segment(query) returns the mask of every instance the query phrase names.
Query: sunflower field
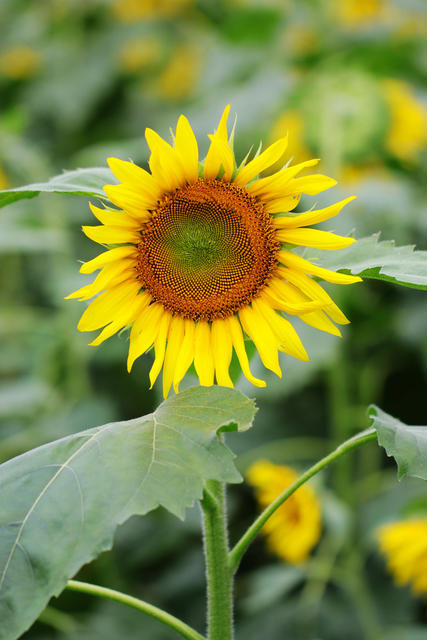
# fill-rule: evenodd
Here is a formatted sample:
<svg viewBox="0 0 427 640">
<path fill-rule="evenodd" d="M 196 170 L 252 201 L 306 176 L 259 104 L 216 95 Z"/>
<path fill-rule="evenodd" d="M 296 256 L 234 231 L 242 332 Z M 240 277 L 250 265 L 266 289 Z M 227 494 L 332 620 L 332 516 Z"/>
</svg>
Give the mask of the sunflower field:
<svg viewBox="0 0 427 640">
<path fill-rule="evenodd" d="M 419 0 L 0 0 L 0 640 L 350 640 L 425 640 L 427 636 L 427 59 L 427 4 Z"/>
</svg>

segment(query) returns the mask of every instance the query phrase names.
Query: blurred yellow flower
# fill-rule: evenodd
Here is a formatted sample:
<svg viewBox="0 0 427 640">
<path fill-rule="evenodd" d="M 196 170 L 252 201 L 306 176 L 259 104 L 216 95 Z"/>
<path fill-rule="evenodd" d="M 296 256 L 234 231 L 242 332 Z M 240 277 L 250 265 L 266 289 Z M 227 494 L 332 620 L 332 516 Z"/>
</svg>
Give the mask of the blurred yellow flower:
<svg viewBox="0 0 427 640">
<path fill-rule="evenodd" d="M 1 166 L 0 164 L 0 190 L 6 189 L 9 187 L 9 183 L 8 179 Z"/>
<path fill-rule="evenodd" d="M 30 77 L 39 69 L 41 62 L 41 56 L 37 51 L 27 46 L 17 46 L 8 49 L 0 54 L 0 74 L 11 79 L 22 79 Z"/>
<path fill-rule="evenodd" d="M 380 17 L 385 5 L 384 0 L 332 0 L 332 9 L 339 22 L 345 26 L 351 27 L 363 25 L 370 22 L 374 22 L 376 18 Z"/>
<path fill-rule="evenodd" d="M 185 45 L 178 47 L 172 54 L 168 63 L 165 67 L 159 74 L 156 84 L 156 92 L 162 99 L 177 100 L 185 98 L 189 95 L 195 84 L 199 75 L 200 67 L 200 54 L 192 47 Z"/>
<path fill-rule="evenodd" d="M 294 493 L 288 499 L 273 515 L 264 525 L 263 532 L 266 536 L 269 549 L 285 561 L 294 564 L 304 563 L 321 536 L 321 513 L 319 503 L 312 488 L 305 484 Z M 255 489 L 255 494 L 258 502 L 262 508 L 266 507 L 281 493 L 298 478 L 298 474 L 292 469 L 286 466 L 276 465 L 266 460 L 259 460 L 250 467 L 247 473 L 247 480 Z"/>
<path fill-rule="evenodd" d="M 284 32 L 282 40 L 283 47 L 293 53 L 298 55 L 305 54 L 312 52 L 319 47 L 319 36 L 312 25 L 300 25 L 292 23 Z"/>
<path fill-rule="evenodd" d="M 427 36 L 427 21 L 425 17 L 425 10 L 420 5 L 420 9 L 412 11 L 402 7 L 400 11 L 396 9 L 393 16 L 396 27 L 395 32 L 399 35 L 405 37 L 423 37 Z"/>
<path fill-rule="evenodd" d="M 159 59 L 161 54 L 161 46 L 159 41 L 152 37 L 150 38 L 134 38 L 130 39 L 123 44 L 119 52 L 119 59 L 120 67 L 125 71 L 129 73 L 136 73 L 142 71 L 156 63 Z"/>
<path fill-rule="evenodd" d="M 182 11 L 194 4 L 194 0 L 114 0 L 112 6 L 114 15 L 120 20 L 124 22 L 134 22 L 149 17 L 164 17 L 177 15 Z"/>
<path fill-rule="evenodd" d="M 387 559 L 387 567 L 393 575 L 397 585 L 411 584 L 414 594 L 427 594 L 427 517 L 419 517 L 415 519 L 400 521 L 385 525 L 379 529 L 377 533 L 380 549 Z"/>
<path fill-rule="evenodd" d="M 341 170 L 340 177 L 340 181 L 347 186 L 353 186 L 364 182 L 370 179 L 383 179 L 387 177 L 387 169 L 381 164 L 371 162 L 373 163 L 359 164 L 360 165 L 352 164 L 344 165 Z"/>
<path fill-rule="evenodd" d="M 421 150 L 426 149 L 427 139 L 427 111 L 426 106 L 416 99 L 410 85 L 401 81 L 390 79 L 384 82 L 384 92 L 390 111 L 390 126 L 386 140 L 386 148 L 390 153 L 403 160 L 413 160 Z"/>
</svg>

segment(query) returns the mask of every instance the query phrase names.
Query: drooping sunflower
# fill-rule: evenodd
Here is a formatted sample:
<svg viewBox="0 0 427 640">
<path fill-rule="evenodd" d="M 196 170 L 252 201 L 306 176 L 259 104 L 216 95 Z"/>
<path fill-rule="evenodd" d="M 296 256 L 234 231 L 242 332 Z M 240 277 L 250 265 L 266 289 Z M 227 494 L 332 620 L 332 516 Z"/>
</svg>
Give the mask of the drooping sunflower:
<svg viewBox="0 0 427 640">
<path fill-rule="evenodd" d="M 410 584 L 415 594 L 427 594 L 427 517 L 422 516 L 387 524 L 377 529 L 377 537 L 380 549 L 387 559 L 387 567 L 394 577 L 396 584 L 400 586 Z"/>
<path fill-rule="evenodd" d="M 322 526 L 320 504 L 311 486 L 305 484 L 292 494 L 275 512 L 267 521 L 262 530 L 266 538 L 268 548 L 279 557 L 292 564 L 298 564 L 306 561 L 321 535 Z M 254 487 L 256 498 L 261 508 L 267 507 L 288 487 L 299 477 L 296 471 L 288 466 L 274 464 L 266 460 L 258 460 L 247 470 L 246 477 L 249 483 Z"/>
<path fill-rule="evenodd" d="M 91 344 L 98 345 L 125 327 L 131 327 L 128 361 L 129 372 L 135 360 L 154 345 L 155 359 L 149 374 L 152 387 L 163 365 L 163 395 L 167 396 L 172 385 L 176 389 L 193 362 L 201 384 L 233 386 L 229 371 L 233 348 L 246 378 L 257 387 L 266 385 L 251 374 L 245 344 L 246 337 L 252 340 L 265 366 L 281 377 L 277 352 L 282 351 L 302 360 L 309 358 L 294 328 L 285 315 L 297 315 L 307 324 L 335 335 L 341 335 L 334 323 L 345 324 L 348 320 L 312 275 L 333 283 L 350 284 L 361 278 L 336 273 L 316 266 L 292 251 L 295 246 L 337 249 L 349 246 L 355 240 L 307 227 L 337 215 L 351 197 L 328 207 L 299 214 L 291 213 L 303 194 L 314 195 L 336 184 L 335 180 L 320 174 L 297 177 L 304 168 L 317 165 L 318 159 L 283 168 L 270 176 L 258 179 L 258 175 L 284 155 L 288 139 L 280 139 L 250 160 L 246 159 L 237 167 L 227 127 L 229 105 L 223 113 L 203 164 L 199 164 L 198 145 L 188 120 L 180 115 L 172 146 L 151 129 L 145 131 L 150 152 L 149 172 L 131 162 L 110 158 L 107 163 L 121 184 L 107 185 L 103 189 L 116 209 L 89 205 L 101 225 L 82 227 L 88 238 L 108 247 L 106 251 L 82 265 L 81 272 L 87 274 L 101 269 L 94 282 L 67 296 L 84 300 L 94 299 L 85 311 L 78 325 L 80 331 L 103 330 Z"/>
</svg>

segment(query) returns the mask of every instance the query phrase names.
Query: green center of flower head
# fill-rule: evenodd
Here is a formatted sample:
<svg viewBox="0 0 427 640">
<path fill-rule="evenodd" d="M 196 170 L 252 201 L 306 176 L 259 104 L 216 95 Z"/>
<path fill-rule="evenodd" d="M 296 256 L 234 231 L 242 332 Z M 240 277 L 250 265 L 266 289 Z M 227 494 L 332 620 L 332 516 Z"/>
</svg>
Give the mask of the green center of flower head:
<svg viewBox="0 0 427 640">
<path fill-rule="evenodd" d="M 270 216 L 265 211 L 262 204 L 244 189 L 227 182 L 200 179 L 194 183 L 186 185 L 165 196 L 147 224 L 140 230 L 141 238 L 138 248 L 137 275 L 142 285 L 151 295 L 154 300 L 160 303 L 173 314 L 189 319 L 210 321 L 230 316 L 251 302 L 265 285 L 278 266 L 277 256 L 280 244 L 277 240 Z"/>
<path fill-rule="evenodd" d="M 227 246 L 227 240 L 223 229 L 205 219 L 201 220 L 196 217 L 189 216 L 179 221 L 174 225 L 173 232 L 164 239 L 165 248 L 169 249 L 172 261 L 185 272 L 195 274 L 209 271 L 226 259 L 229 252 Z"/>
</svg>

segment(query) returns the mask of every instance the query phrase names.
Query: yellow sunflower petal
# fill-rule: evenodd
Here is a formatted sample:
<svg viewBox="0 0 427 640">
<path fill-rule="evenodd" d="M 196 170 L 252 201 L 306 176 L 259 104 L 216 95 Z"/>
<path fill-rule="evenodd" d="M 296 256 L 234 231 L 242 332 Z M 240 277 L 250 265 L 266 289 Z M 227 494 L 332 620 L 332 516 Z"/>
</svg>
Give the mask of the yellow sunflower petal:
<svg viewBox="0 0 427 640">
<path fill-rule="evenodd" d="M 296 178 L 291 180 L 288 185 L 288 191 L 296 193 L 303 193 L 309 195 L 315 195 L 328 189 L 337 184 L 337 180 L 321 174 L 312 174 L 312 175 Z"/>
<path fill-rule="evenodd" d="M 139 231 L 118 226 L 102 226 L 83 226 L 82 229 L 86 236 L 97 243 L 103 244 L 138 243 L 140 239 Z"/>
<path fill-rule="evenodd" d="M 195 332 L 194 355 L 194 363 L 196 371 L 202 386 L 212 386 L 214 379 L 214 363 L 212 351 L 210 323 L 199 321 L 196 326 Z"/>
<path fill-rule="evenodd" d="M 191 319 L 184 319 L 184 336 L 178 356 L 173 379 L 173 388 L 177 394 L 179 391 L 179 385 L 192 363 L 195 355 L 195 322 Z"/>
<path fill-rule="evenodd" d="M 279 261 L 288 267 L 308 273 L 319 277 L 328 282 L 339 284 L 350 284 L 362 281 L 360 277 L 340 273 L 316 266 L 309 261 L 294 253 L 287 251 L 279 251 Z"/>
<path fill-rule="evenodd" d="M 132 269 L 133 263 L 133 259 L 124 259 L 105 266 L 92 283 L 83 287 L 65 297 L 65 299 L 72 299 L 79 298 L 81 301 L 90 299 L 108 287 L 111 287 L 125 280 L 134 280 L 134 272 Z"/>
<path fill-rule="evenodd" d="M 261 314 L 267 322 L 270 327 L 280 341 L 280 348 L 286 353 L 302 360 L 308 361 L 309 357 L 297 333 L 289 321 L 288 321 L 272 309 L 270 305 L 264 301 L 261 296 L 253 301 L 253 308 Z"/>
<path fill-rule="evenodd" d="M 262 295 L 267 298 L 270 304 L 273 308 L 286 311 L 287 303 L 284 303 L 283 300 L 290 300 L 297 304 L 303 304 L 307 302 L 308 298 L 298 289 L 288 282 L 280 281 L 280 285 L 276 294 L 270 287 L 266 288 Z M 341 333 L 338 328 L 334 325 L 324 312 L 320 309 L 314 311 L 301 313 L 298 314 L 299 318 L 308 325 L 341 338 Z M 276 277 L 275 281 L 279 280 Z"/>
<path fill-rule="evenodd" d="M 136 229 L 140 228 L 140 222 L 133 217 L 129 216 L 123 211 L 113 211 L 100 208 L 90 203 L 89 204 L 92 212 L 99 221 L 104 225 L 120 226 L 131 229 Z"/>
<path fill-rule="evenodd" d="M 341 337 L 341 333 L 339 329 L 328 317 L 324 311 L 320 310 L 308 313 L 307 313 L 300 316 L 300 319 L 307 324 L 312 327 L 338 337 Z"/>
<path fill-rule="evenodd" d="M 337 215 L 347 203 L 355 199 L 355 195 L 340 202 L 322 209 L 309 211 L 305 213 L 297 214 L 293 216 L 283 216 L 274 218 L 274 226 L 279 229 L 282 228 L 294 228 L 317 224 L 321 222 Z"/>
<path fill-rule="evenodd" d="M 292 211 L 299 203 L 301 198 L 301 194 L 292 194 L 284 197 L 269 201 L 264 205 L 267 212 L 273 214 Z"/>
<path fill-rule="evenodd" d="M 186 117 L 182 115 L 179 118 L 177 125 L 175 143 L 174 147 L 179 156 L 182 165 L 185 169 L 185 174 L 188 181 L 196 181 L 198 178 L 198 145 L 193 131 Z"/>
<path fill-rule="evenodd" d="M 119 322 L 114 321 L 104 327 L 100 333 L 88 346 L 98 346 L 107 339 L 111 337 L 123 328 L 123 324 Z"/>
<path fill-rule="evenodd" d="M 148 127 L 145 132 L 145 136 L 149 147 L 151 151 L 151 156 L 149 162 L 154 177 L 157 172 L 160 178 L 165 180 L 169 189 L 173 189 L 182 185 L 185 181 L 185 172 L 180 161 L 179 156 L 173 148 L 154 131 Z"/>
<path fill-rule="evenodd" d="M 213 136 L 209 136 L 212 142 L 211 149 L 212 147 L 212 153 L 215 163 L 218 168 L 212 177 L 217 177 L 220 168 L 222 167 L 224 171 L 221 179 L 230 180 L 235 168 L 235 161 L 234 154 L 228 143 L 218 138 L 214 138 Z M 206 166 L 205 169 L 205 178 L 207 177 L 206 172 Z"/>
<path fill-rule="evenodd" d="M 293 194 L 294 192 L 287 189 L 288 184 L 292 178 L 305 168 L 315 166 L 319 161 L 319 159 L 312 159 L 284 169 L 270 176 L 258 180 L 247 187 L 248 190 L 251 195 L 265 196 L 266 199 L 277 199 L 289 194 Z"/>
<path fill-rule="evenodd" d="M 312 229 L 298 228 L 296 229 L 282 229 L 277 232 L 277 238 L 282 242 L 309 247 L 331 250 L 346 248 L 355 242 L 355 238 L 340 236 L 329 232 Z"/>
<path fill-rule="evenodd" d="M 151 153 L 149 160 L 149 166 L 152 173 L 161 188 L 162 193 L 174 191 L 177 187 L 176 185 L 181 181 L 177 174 L 172 170 L 171 166 L 166 165 L 158 153 Z"/>
<path fill-rule="evenodd" d="M 228 329 L 227 324 L 224 320 L 219 319 L 213 321 L 211 331 L 213 356 L 215 367 L 215 372 L 218 385 L 228 387 L 233 387 L 233 384 L 229 374 L 229 369 L 232 356 L 232 340 Z"/>
<path fill-rule="evenodd" d="M 245 331 L 254 343 L 265 367 L 276 373 L 281 378 L 282 374 L 278 359 L 278 341 L 268 324 L 260 313 L 256 311 L 251 307 L 247 306 L 239 311 L 239 318 Z"/>
<path fill-rule="evenodd" d="M 230 109 L 230 105 L 227 105 L 222 115 L 217 129 L 213 136 L 210 136 L 211 142 L 207 155 L 204 162 L 204 177 L 207 179 L 215 179 L 217 176 L 222 163 L 221 147 L 217 145 L 218 140 L 228 146 L 227 121 Z M 229 155 L 228 150 L 226 153 Z"/>
<path fill-rule="evenodd" d="M 244 167 L 240 170 L 234 181 L 235 184 L 243 186 L 245 185 L 263 171 L 278 161 L 283 155 L 286 150 L 288 143 L 288 138 L 287 136 L 278 140 L 271 145 L 263 152 L 258 156 L 252 160 Z"/>
<path fill-rule="evenodd" d="M 152 200 L 155 202 L 159 196 L 160 191 L 158 185 L 152 175 L 132 162 L 120 160 L 116 158 L 106 158 L 111 170 L 121 183 L 130 183 L 138 188 L 147 200 Z"/>
<path fill-rule="evenodd" d="M 108 250 L 102 253 L 91 260 L 83 263 L 79 271 L 84 274 L 89 274 L 103 267 L 108 263 L 130 257 L 135 258 L 137 255 L 137 250 L 135 246 L 125 245 Z"/>
<path fill-rule="evenodd" d="M 298 302 L 290 302 L 287 297 L 288 291 L 286 284 L 279 278 L 273 277 L 268 285 L 263 292 L 268 294 L 280 304 L 280 309 L 291 315 L 299 315 L 313 311 L 323 307 L 325 303 L 317 301 L 314 301 L 310 299 L 305 299 Z"/>
<path fill-rule="evenodd" d="M 225 107 L 217 128 L 214 135 L 220 139 L 226 142 L 228 141 L 227 122 L 230 110 L 231 105 L 230 104 Z"/>
<path fill-rule="evenodd" d="M 138 330 L 133 331 L 137 325 L 136 321 L 131 330 L 129 350 L 127 364 L 128 373 L 130 372 L 133 365 L 134 361 L 149 349 L 153 345 L 158 333 L 160 320 L 164 311 L 163 306 L 158 303 L 153 303 L 145 309 L 143 313 L 138 318 Z"/>
<path fill-rule="evenodd" d="M 121 283 L 117 286 L 103 293 L 92 301 L 83 314 L 78 324 L 79 331 L 90 331 L 99 329 L 109 323 L 111 319 L 121 305 L 130 305 L 142 287 L 138 282 L 133 281 L 128 283 Z"/>
<path fill-rule="evenodd" d="M 281 276 L 296 286 L 305 294 L 314 299 L 317 299 L 324 302 L 324 311 L 330 316 L 332 320 L 340 324 L 346 324 L 350 322 L 334 302 L 329 295 L 321 286 L 321 285 L 312 278 L 300 272 L 290 269 L 279 267 L 278 271 Z"/>
<path fill-rule="evenodd" d="M 149 373 L 150 383 L 150 389 L 152 388 L 159 374 L 164 362 L 166 346 L 166 342 L 170 323 L 172 318 L 171 314 L 165 310 L 160 320 L 158 333 L 155 339 L 154 344 L 155 358 Z"/>
<path fill-rule="evenodd" d="M 249 363 L 244 343 L 241 325 L 237 317 L 236 316 L 232 316 L 224 320 L 224 322 L 228 327 L 234 349 L 238 359 L 243 373 L 249 382 L 250 382 L 257 387 L 266 387 L 266 382 L 255 377 L 252 374 L 249 367 Z"/>
<path fill-rule="evenodd" d="M 151 299 L 151 296 L 145 292 L 138 294 L 132 303 L 123 307 L 115 314 L 112 322 L 104 328 L 98 336 L 90 344 L 90 346 L 97 346 L 129 324 L 142 312 L 149 303 Z"/>
<path fill-rule="evenodd" d="M 117 185 L 105 185 L 103 189 L 109 199 L 113 204 L 122 209 L 140 221 L 145 221 L 149 216 L 149 212 L 155 205 L 155 201 L 150 197 L 144 196 L 144 193 L 134 185 L 130 186 L 128 185 L 121 184 Z"/>
<path fill-rule="evenodd" d="M 169 391 L 172 384 L 178 360 L 178 356 L 184 336 L 184 319 L 178 316 L 173 316 L 171 320 L 169 327 L 167 344 L 163 368 L 163 395 L 165 399 L 168 395 Z"/>
</svg>

